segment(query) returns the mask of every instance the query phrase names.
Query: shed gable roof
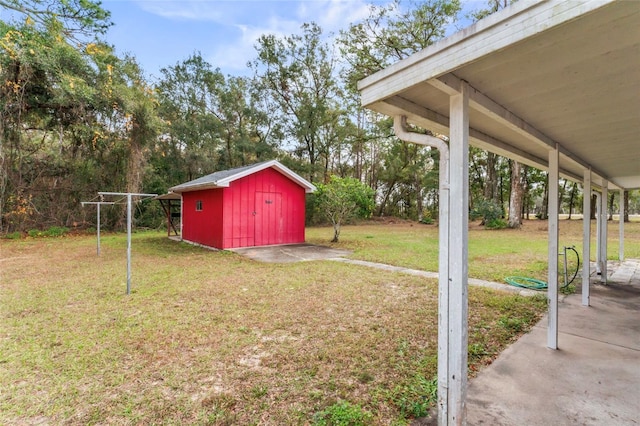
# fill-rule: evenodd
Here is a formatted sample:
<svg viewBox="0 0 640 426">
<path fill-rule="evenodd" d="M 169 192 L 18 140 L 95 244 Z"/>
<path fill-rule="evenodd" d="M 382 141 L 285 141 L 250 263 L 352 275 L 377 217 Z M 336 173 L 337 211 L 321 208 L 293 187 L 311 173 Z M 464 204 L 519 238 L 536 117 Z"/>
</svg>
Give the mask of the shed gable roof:
<svg viewBox="0 0 640 426">
<path fill-rule="evenodd" d="M 269 168 L 273 168 L 293 181 L 304 188 L 306 193 L 310 193 L 315 191 L 316 187 L 312 184 L 276 160 L 271 160 L 237 168 L 216 172 L 182 184 L 169 188 L 169 192 L 179 193 L 206 189 L 228 187 L 233 181 Z"/>
</svg>

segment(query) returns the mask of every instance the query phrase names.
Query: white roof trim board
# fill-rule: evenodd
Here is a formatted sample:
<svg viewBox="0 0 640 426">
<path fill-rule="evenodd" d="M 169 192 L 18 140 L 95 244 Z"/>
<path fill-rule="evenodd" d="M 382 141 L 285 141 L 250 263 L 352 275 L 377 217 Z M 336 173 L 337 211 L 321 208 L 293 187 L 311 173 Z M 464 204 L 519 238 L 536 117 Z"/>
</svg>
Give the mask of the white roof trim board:
<svg viewBox="0 0 640 426">
<path fill-rule="evenodd" d="M 558 144 L 560 151 L 560 173 L 564 177 L 581 182 L 584 169 L 592 169 L 594 185 L 618 189 L 640 188 L 640 2 L 607 0 L 578 1 L 570 0 L 520 1 L 519 2 L 359 82 L 363 106 L 389 116 L 405 115 L 411 123 L 444 135 L 449 133 L 449 96 L 460 91 L 461 84 L 470 88 L 469 139 L 471 144 L 541 169 L 548 169 L 548 152 Z"/>
<path fill-rule="evenodd" d="M 268 168 L 273 168 L 293 181 L 304 188 L 306 193 L 310 193 L 316 190 L 315 186 L 276 160 L 268 161 L 223 171 L 216 172 L 188 182 L 169 188 L 169 192 L 180 193 L 208 189 L 229 187 L 231 182 L 242 178 Z"/>
</svg>

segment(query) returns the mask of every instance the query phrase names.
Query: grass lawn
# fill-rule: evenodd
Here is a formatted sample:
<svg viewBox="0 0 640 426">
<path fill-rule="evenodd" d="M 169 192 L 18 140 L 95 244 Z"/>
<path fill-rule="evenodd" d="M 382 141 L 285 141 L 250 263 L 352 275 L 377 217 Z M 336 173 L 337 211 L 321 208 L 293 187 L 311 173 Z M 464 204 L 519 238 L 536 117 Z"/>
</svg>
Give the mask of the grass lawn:
<svg viewBox="0 0 640 426">
<path fill-rule="evenodd" d="M 524 222 L 522 229 L 486 230 L 477 222 L 470 224 L 469 239 L 469 276 L 504 283 L 504 277 L 515 275 L 547 280 L 547 221 L 532 220 Z M 339 244 L 332 244 L 333 247 L 353 250 L 352 258 L 435 272 L 438 272 L 438 226 L 394 220 L 343 227 Z M 559 220 L 559 247 L 574 245 L 579 253 L 582 261 L 582 220 Z M 640 222 L 625 223 L 625 257 L 630 258 L 640 258 Z M 619 230 L 617 221 L 608 223 L 608 260 L 618 260 Z M 331 227 L 316 227 L 307 230 L 307 241 L 327 245 L 333 235 Z M 595 221 L 592 221 L 591 259 L 595 259 Z M 569 255 L 569 261 L 573 260 L 573 255 Z M 567 269 L 572 270 L 573 264 Z"/>
<path fill-rule="evenodd" d="M 425 414 L 435 395 L 437 336 L 437 283 L 432 280 L 328 261 L 273 265 L 254 262 L 232 253 L 211 251 L 168 240 L 165 233 L 134 234 L 132 295 L 125 296 L 126 236 L 103 234 L 101 258 L 95 255 L 95 237 L 88 236 L 0 241 L 0 424 L 325 424 L 345 418 L 361 424 L 403 424 L 410 418 Z M 490 362 L 503 348 L 536 323 L 546 306 L 544 298 L 524 298 L 470 287 L 469 374 Z M 404 223 L 345 227 L 339 246 L 355 250 L 352 257 L 436 271 L 436 227 Z M 539 273 L 544 269 L 546 232 L 542 221 L 519 231 L 485 231 L 473 228 L 470 235 L 470 275 L 483 278 L 519 273 Z M 628 226 L 628 257 L 640 257 L 640 224 Z M 327 227 L 308 230 L 309 241 L 326 243 L 332 236 Z M 570 243 L 579 243 L 579 233 Z"/>
</svg>

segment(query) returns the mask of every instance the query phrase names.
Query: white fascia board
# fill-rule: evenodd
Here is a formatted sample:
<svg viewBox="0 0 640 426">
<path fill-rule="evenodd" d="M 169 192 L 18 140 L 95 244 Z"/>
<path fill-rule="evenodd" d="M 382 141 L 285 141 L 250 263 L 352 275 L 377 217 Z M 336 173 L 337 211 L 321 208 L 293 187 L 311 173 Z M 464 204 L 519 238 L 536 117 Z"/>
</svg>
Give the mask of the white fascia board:
<svg viewBox="0 0 640 426">
<path fill-rule="evenodd" d="M 315 191 L 316 187 L 312 184 L 286 167 L 276 160 L 272 160 L 262 163 L 244 171 L 220 180 L 216 182 L 216 187 L 228 187 L 230 183 L 236 180 L 268 168 L 273 168 L 297 183 L 304 188 L 306 193 L 310 193 Z"/>
<path fill-rule="evenodd" d="M 463 30 L 426 48 L 421 51 L 358 82 L 358 88 L 361 92 L 362 105 L 366 106 L 394 95 L 416 85 L 448 73 L 485 56 L 598 9 L 616 0 L 571 1 L 563 0 L 543 0 L 533 3 L 526 1 L 518 2 L 507 8 L 490 16 Z"/>
</svg>

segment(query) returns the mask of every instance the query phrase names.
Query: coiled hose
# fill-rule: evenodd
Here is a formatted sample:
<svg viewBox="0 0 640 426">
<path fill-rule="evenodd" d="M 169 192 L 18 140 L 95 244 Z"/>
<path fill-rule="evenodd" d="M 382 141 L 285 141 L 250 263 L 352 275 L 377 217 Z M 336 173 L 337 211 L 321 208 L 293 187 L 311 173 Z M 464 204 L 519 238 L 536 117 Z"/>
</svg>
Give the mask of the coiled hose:
<svg viewBox="0 0 640 426">
<path fill-rule="evenodd" d="M 528 277 L 516 276 L 508 276 L 510 277 L 505 277 L 505 281 L 509 284 L 513 286 L 529 289 L 536 290 L 546 290 L 548 287 L 548 283 L 544 281 Z M 565 247 L 565 249 L 572 250 L 575 254 L 577 262 L 575 270 L 571 279 L 567 281 L 564 285 L 559 288 L 564 289 L 570 285 L 575 279 L 580 269 L 580 258 L 578 253 L 574 246 L 570 247 Z"/>
</svg>

